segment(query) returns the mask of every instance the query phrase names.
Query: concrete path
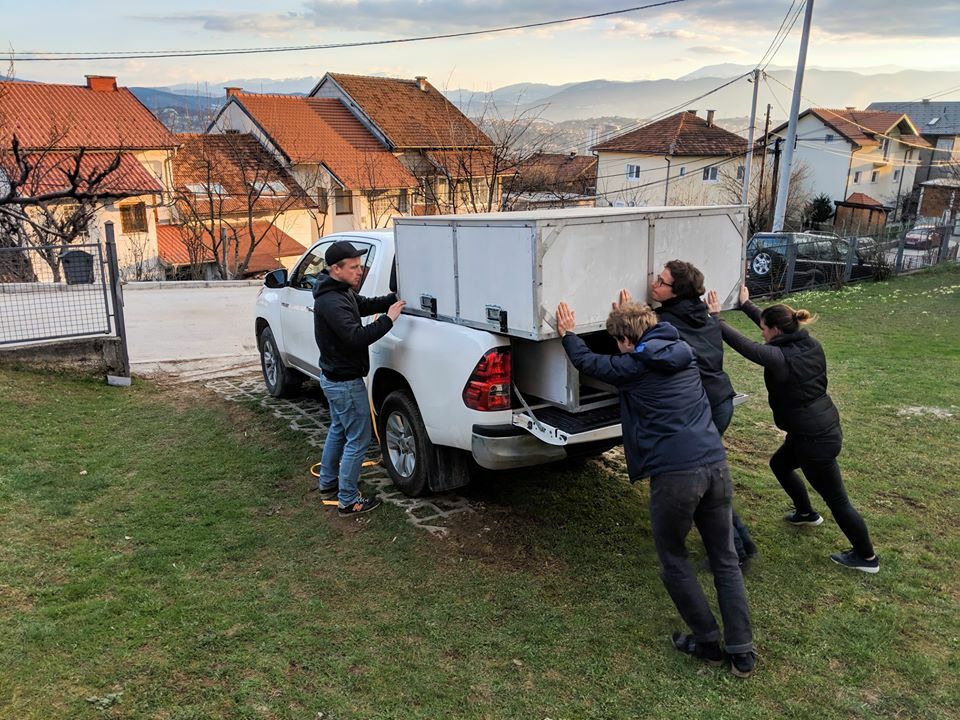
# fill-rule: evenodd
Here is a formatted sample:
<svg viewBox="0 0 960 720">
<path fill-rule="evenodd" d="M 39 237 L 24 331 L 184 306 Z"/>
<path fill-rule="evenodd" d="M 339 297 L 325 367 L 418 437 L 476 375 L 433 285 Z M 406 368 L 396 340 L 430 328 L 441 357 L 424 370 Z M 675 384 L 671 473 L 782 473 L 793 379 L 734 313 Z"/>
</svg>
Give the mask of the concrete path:
<svg viewBox="0 0 960 720">
<path fill-rule="evenodd" d="M 159 283 L 142 285 L 129 284 L 124 287 L 124 310 L 132 372 L 139 375 L 155 373 L 173 374 L 187 381 L 239 375 L 259 371 L 259 358 L 254 335 L 254 307 L 261 283 L 232 283 L 225 285 Z"/>
</svg>

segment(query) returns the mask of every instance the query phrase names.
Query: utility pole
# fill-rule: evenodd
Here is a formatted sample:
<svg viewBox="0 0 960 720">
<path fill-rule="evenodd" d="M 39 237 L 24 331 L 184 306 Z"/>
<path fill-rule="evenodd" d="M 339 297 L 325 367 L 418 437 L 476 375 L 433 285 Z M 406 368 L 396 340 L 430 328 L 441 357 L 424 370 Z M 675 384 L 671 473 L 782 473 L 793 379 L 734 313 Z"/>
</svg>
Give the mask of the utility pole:
<svg viewBox="0 0 960 720">
<path fill-rule="evenodd" d="M 780 158 L 782 138 L 776 137 L 774 147 L 774 160 L 772 172 L 772 181 L 770 207 L 770 216 L 772 219 L 775 208 L 777 195 L 776 190 L 778 183 Z M 771 230 L 773 230 L 773 224 L 771 220 Z"/>
<path fill-rule="evenodd" d="M 783 229 L 791 174 L 794 147 L 796 143 L 797 125 L 802 85 L 805 67 L 808 43 L 812 19 L 814 0 L 806 0 L 804 21 L 792 98 L 783 163 L 784 167 L 779 180 L 772 230 L 776 232 Z"/>
<path fill-rule="evenodd" d="M 748 134 L 748 148 L 745 162 L 741 200 L 742 205 L 748 206 L 749 202 L 749 191 L 754 145 L 754 135 L 756 120 L 756 112 L 759 82 L 761 69 L 757 68 L 753 72 L 753 90 L 749 129 Z"/>
<path fill-rule="evenodd" d="M 765 167 L 765 160 L 767 152 L 770 118 L 770 114 L 772 107 L 768 102 L 766 110 L 765 127 L 763 137 L 763 153 L 761 156 L 761 164 L 759 177 L 757 203 L 757 217 L 759 218 L 760 211 L 763 200 L 763 186 Z"/>
</svg>

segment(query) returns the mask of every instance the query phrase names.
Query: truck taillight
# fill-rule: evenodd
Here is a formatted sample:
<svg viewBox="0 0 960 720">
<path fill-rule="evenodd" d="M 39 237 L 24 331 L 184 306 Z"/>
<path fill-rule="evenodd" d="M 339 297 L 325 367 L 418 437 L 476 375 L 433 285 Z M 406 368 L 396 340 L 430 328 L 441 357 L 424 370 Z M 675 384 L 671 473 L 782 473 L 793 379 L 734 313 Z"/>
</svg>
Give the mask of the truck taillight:
<svg viewBox="0 0 960 720">
<path fill-rule="evenodd" d="M 462 394 L 464 403 L 468 408 L 481 411 L 493 411 L 511 409 L 511 356 L 509 348 L 495 348 L 490 350 L 481 358 L 467 382 Z"/>
</svg>

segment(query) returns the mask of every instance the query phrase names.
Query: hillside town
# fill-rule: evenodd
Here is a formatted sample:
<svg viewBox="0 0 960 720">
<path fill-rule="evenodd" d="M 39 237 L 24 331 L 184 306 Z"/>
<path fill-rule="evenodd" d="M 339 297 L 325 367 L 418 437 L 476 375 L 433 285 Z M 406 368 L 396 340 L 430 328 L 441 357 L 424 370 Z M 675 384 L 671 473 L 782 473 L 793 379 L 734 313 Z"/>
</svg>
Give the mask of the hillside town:
<svg viewBox="0 0 960 720">
<path fill-rule="evenodd" d="M 225 279 L 255 277 L 277 266 L 290 267 L 314 241 L 331 233 L 389 227 L 394 217 L 572 207 L 631 207 L 735 204 L 746 198 L 752 231 L 769 230 L 769 206 L 786 123 L 759 134 L 751 156 L 751 186 L 744 191 L 747 138 L 716 125 L 714 110 L 685 109 L 564 153 L 552 153 L 522 143 L 522 122 L 491 137 L 423 76 L 408 79 L 327 73 L 306 96 L 260 94 L 229 86 L 202 134 L 171 133 L 116 77 L 89 75 L 79 84 L 0 82 L 3 187 L 10 196 L 41 197 L 77 184 L 94 198 L 79 204 L 68 195 L 39 205 L 68 232 L 57 232 L 58 242 L 99 241 L 105 221 L 113 220 L 125 279 Z M 811 228 L 814 198 L 822 204 L 815 228 L 853 236 L 876 234 L 892 223 L 951 223 L 957 212 L 960 101 L 879 99 L 864 108 L 806 108 L 800 113 L 796 144 L 796 188 L 790 200 L 789 229 Z M 41 244 L 46 236 L 42 228 L 23 222 L 4 242 Z M 79 158 L 80 173 L 69 177 Z"/>
</svg>

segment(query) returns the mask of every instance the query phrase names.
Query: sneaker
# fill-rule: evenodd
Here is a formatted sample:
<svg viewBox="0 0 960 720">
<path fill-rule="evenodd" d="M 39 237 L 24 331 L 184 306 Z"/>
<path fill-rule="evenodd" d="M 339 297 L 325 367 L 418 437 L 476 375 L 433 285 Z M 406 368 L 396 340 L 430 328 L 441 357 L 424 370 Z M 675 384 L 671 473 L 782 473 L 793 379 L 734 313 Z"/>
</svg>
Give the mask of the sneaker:
<svg viewBox="0 0 960 720">
<path fill-rule="evenodd" d="M 377 497 L 365 498 L 361 496 L 350 506 L 338 508 L 338 514 L 343 517 L 357 515 L 371 511 L 381 505 L 382 501 Z"/>
<path fill-rule="evenodd" d="M 692 635 L 676 632 L 672 636 L 672 641 L 675 648 L 679 651 L 693 656 L 703 661 L 712 666 L 720 666 L 723 662 L 723 654 L 718 642 L 697 643 Z"/>
<path fill-rule="evenodd" d="M 756 653 L 752 652 L 742 653 L 730 654 L 731 664 L 731 671 L 734 676 L 741 678 L 747 678 L 751 677 L 754 671 L 756 662 Z"/>
<path fill-rule="evenodd" d="M 799 526 L 817 526 L 823 523 L 823 518 L 815 510 L 808 513 L 800 513 L 796 510 L 784 516 L 784 520 L 791 524 Z"/>
<path fill-rule="evenodd" d="M 858 553 L 852 549 L 847 551 L 831 555 L 831 560 L 836 563 L 848 568 L 862 571 L 871 574 L 875 574 L 879 572 L 879 557 L 875 555 L 873 559 L 864 558 Z"/>
<path fill-rule="evenodd" d="M 339 484 L 337 483 L 328 488 L 318 485 L 319 493 L 322 500 L 336 500 L 339 492 Z"/>
</svg>

